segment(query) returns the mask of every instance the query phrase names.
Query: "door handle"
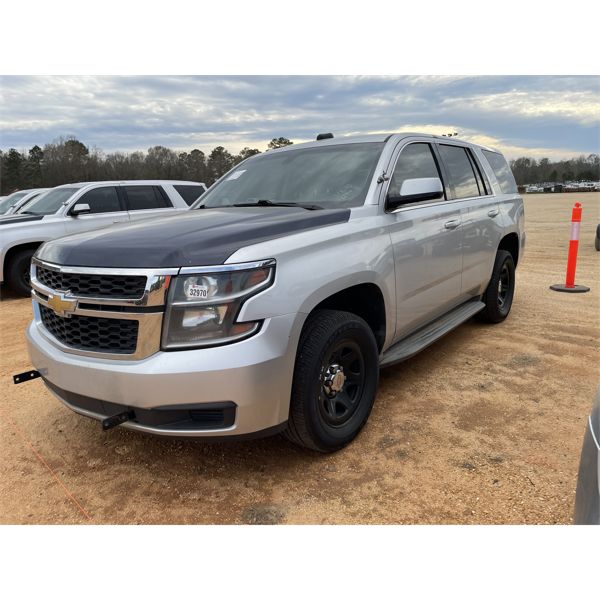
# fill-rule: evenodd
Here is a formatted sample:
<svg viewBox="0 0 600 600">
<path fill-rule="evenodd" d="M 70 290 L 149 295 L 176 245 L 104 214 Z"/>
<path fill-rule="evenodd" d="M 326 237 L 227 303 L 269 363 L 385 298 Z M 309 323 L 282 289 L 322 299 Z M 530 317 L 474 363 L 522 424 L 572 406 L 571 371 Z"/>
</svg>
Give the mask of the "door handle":
<svg viewBox="0 0 600 600">
<path fill-rule="evenodd" d="M 496 217 L 499 213 L 499 209 L 497 208 L 496 208 L 489 210 L 487 214 L 489 215 L 488 216 L 492 218 Z"/>
<path fill-rule="evenodd" d="M 455 220 L 446 221 L 448 222 L 444 223 L 444 228 L 451 230 L 457 228 L 461 222 L 457 219 L 453 219 Z"/>
</svg>

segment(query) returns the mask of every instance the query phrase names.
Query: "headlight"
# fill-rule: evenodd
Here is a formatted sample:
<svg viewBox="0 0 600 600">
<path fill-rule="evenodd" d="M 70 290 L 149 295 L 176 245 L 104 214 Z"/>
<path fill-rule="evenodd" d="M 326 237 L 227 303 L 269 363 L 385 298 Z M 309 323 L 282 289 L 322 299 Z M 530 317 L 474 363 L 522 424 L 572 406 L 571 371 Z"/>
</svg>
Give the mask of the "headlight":
<svg viewBox="0 0 600 600">
<path fill-rule="evenodd" d="M 275 260 L 256 263 L 225 265 L 211 269 L 211 272 L 191 272 L 186 268 L 184 273 L 175 277 L 170 285 L 162 339 L 162 349 L 187 348 L 220 345 L 240 340 L 257 332 L 260 326 L 260 321 L 237 323 L 236 319 L 245 300 L 272 284 L 274 276 Z"/>
</svg>

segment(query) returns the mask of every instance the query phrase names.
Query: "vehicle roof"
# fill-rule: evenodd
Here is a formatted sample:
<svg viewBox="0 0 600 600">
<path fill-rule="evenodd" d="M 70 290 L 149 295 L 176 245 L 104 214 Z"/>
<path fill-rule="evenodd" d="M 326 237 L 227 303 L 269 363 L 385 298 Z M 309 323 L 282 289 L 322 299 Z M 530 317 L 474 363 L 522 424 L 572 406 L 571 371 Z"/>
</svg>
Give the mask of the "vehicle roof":
<svg viewBox="0 0 600 600">
<path fill-rule="evenodd" d="M 125 184 L 152 185 L 164 184 L 181 185 L 191 185 L 200 186 L 205 185 L 204 183 L 191 181 L 177 180 L 103 180 L 101 181 L 77 182 L 62 184 L 53 189 L 59 188 L 74 187 L 82 188 L 89 185 L 102 184 L 114 184 L 112 185 Z"/>
<path fill-rule="evenodd" d="M 400 131 L 402 132 L 385 133 L 351 136 L 343 136 L 312 141 L 298 144 L 294 144 L 273 150 L 269 150 L 268 153 L 277 152 L 284 152 L 300 148 L 319 147 L 326 145 L 335 145 L 356 143 L 377 142 L 385 142 L 393 137 L 396 141 L 408 137 L 424 137 L 446 142 L 454 141 L 466 145 L 496 152 L 497 150 L 455 137 L 448 137 L 441 135 L 437 135 L 411 131 Z"/>
<path fill-rule="evenodd" d="M 17 193 L 26 193 L 28 194 L 37 191 L 44 191 L 52 188 L 30 188 L 28 189 L 22 189 L 18 190 L 7 195 L 11 195 Z M 2 196 L 5 197 L 7 196 Z"/>
</svg>

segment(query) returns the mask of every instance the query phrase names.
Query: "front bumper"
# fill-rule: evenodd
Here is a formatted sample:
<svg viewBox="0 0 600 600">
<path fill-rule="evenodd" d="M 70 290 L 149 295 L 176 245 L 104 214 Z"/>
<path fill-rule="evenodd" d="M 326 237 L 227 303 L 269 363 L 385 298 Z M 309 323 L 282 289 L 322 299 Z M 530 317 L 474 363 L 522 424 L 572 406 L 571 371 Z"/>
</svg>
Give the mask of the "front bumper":
<svg viewBox="0 0 600 600">
<path fill-rule="evenodd" d="M 302 320 L 294 313 L 265 320 L 259 333 L 248 339 L 225 346 L 193 350 L 158 352 L 147 358 L 136 361 L 109 360 L 67 353 L 61 350 L 42 334 L 34 321 L 30 324 L 26 333 L 31 361 L 55 396 L 76 412 L 99 420 L 116 413 L 116 407 L 133 411 L 134 418 L 120 426 L 159 435 L 214 438 L 250 435 L 264 430 L 273 431 L 287 421 L 296 349 Z M 163 419 L 147 418 L 165 410 L 225 406 L 235 405 L 234 416 L 224 427 L 208 428 L 204 425 L 169 426 Z M 135 418 L 135 409 L 139 409 L 140 419 Z"/>
</svg>

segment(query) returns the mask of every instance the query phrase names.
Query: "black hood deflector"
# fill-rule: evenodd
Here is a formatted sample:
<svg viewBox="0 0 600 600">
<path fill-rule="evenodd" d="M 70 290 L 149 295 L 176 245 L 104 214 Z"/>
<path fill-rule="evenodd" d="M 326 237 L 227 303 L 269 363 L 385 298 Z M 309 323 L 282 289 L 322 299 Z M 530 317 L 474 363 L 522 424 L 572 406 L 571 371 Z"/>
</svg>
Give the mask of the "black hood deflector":
<svg viewBox="0 0 600 600">
<path fill-rule="evenodd" d="M 234 252 L 243 247 L 309 229 L 347 222 L 350 216 L 350 209 L 327 209 L 310 211 L 300 208 L 270 207 L 206 209 L 194 210 L 164 217 L 157 217 L 68 236 L 44 244 L 36 255 L 42 260 L 61 265 L 92 267 L 138 268 L 159 268 L 223 264 Z"/>
</svg>

